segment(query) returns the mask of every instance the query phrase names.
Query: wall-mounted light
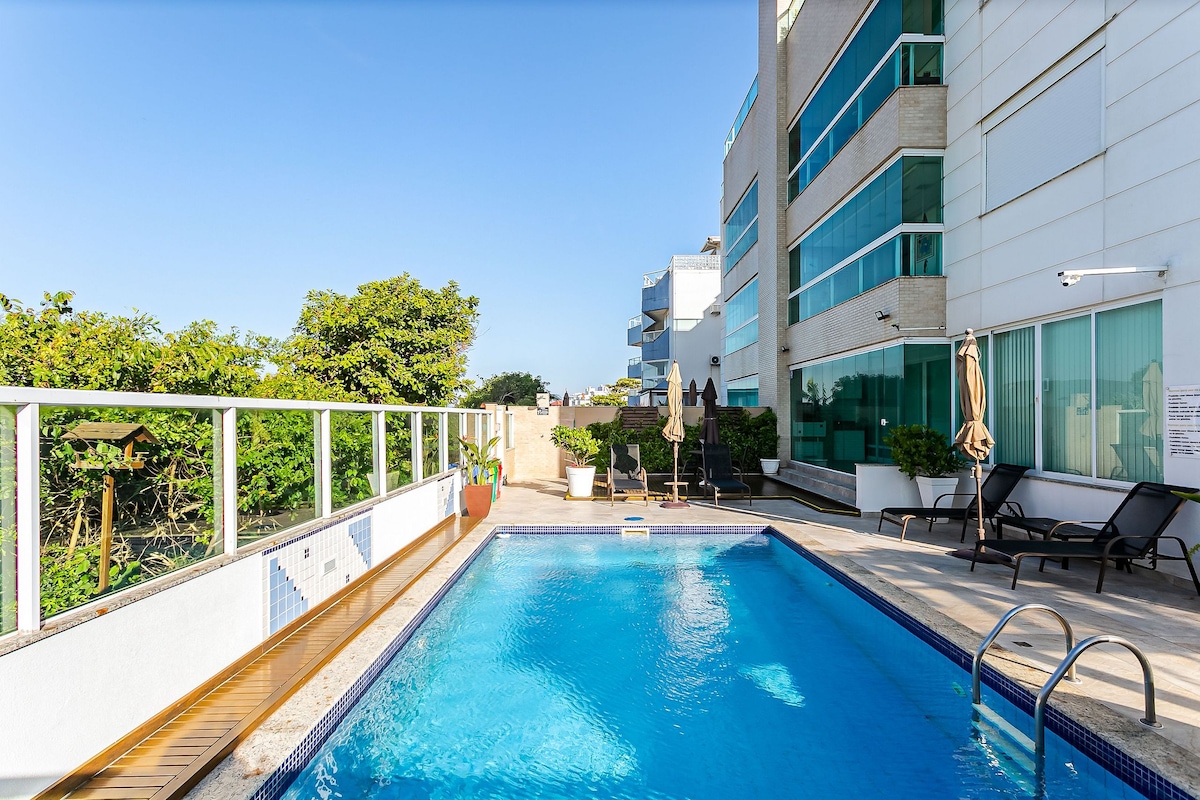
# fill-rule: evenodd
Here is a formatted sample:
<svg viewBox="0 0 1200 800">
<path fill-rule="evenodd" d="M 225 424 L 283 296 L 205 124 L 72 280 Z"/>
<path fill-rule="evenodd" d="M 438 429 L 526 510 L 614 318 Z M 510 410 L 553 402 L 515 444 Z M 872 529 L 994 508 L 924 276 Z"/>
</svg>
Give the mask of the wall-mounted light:
<svg viewBox="0 0 1200 800">
<path fill-rule="evenodd" d="M 1159 278 L 1165 278 L 1170 265 L 1161 266 L 1141 267 L 1116 267 L 1059 271 L 1058 276 L 1063 286 L 1067 287 L 1075 285 L 1082 277 L 1097 275 L 1111 275 L 1145 273 L 1156 273 Z"/>
<path fill-rule="evenodd" d="M 890 318 L 890 314 L 886 313 L 881 310 L 876 310 L 875 315 L 877 321 L 883 321 Z"/>
<path fill-rule="evenodd" d="M 781 353 L 785 353 L 790 351 L 790 347 L 786 344 L 780 347 L 780 351 Z"/>
</svg>

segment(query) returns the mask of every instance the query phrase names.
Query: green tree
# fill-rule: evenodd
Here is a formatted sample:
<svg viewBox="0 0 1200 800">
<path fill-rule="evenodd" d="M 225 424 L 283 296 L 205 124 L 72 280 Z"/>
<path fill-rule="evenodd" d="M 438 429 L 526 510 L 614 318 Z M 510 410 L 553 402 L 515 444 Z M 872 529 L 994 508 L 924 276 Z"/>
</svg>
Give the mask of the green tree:
<svg viewBox="0 0 1200 800">
<path fill-rule="evenodd" d="M 347 396 L 371 402 L 446 403 L 464 384 L 467 350 L 473 340 L 478 318 L 478 298 L 462 296 L 453 280 L 439 290 L 425 288 L 407 273 L 393 278 L 362 284 L 351 297 L 330 291 L 309 291 L 294 333 L 283 344 L 277 356 L 282 371 L 344 392 Z"/>
<path fill-rule="evenodd" d="M 541 377 L 525 372 L 506 372 L 484 379 L 481 385 L 468 393 L 463 397 L 462 405 L 467 408 L 477 408 L 486 403 L 504 403 L 512 405 L 535 405 L 537 393 L 548 391 L 545 381 Z"/>
<path fill-rule="evenodd" d="M 620 378 L 610 388 L 610 392 L 592 397 L 592 404 L 602 406 L 627 406 L 629 394 L 641 389 L 641 380 L 633 378 Z"/>
</svg>

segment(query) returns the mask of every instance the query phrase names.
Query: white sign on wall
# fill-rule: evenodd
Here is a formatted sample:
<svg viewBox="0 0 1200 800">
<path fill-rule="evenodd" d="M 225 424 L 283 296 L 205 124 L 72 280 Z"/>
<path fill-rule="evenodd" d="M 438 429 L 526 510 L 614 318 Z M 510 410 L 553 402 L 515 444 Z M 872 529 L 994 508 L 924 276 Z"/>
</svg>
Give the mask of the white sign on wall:
<svg viewBox="0 0 1200 800">
<path fill-rule="evenodd" d="M 1165 434 L 1167 451 L 1170 456 L 1193 458 L 1200 458 L 1200 386 L 1166 387 L 1166 419 Z"/>
</svg>

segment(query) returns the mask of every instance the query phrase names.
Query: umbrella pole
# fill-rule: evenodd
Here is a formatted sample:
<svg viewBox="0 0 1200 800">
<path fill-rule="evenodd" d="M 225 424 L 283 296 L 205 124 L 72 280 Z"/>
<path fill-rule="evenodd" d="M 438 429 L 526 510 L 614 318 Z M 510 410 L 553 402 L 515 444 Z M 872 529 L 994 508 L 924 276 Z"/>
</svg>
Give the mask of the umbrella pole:
<svg viewBox="0 0 1200 800">
<path fill-rule="evenodd" d="M 981 484 L 981 470 L 980 461 L 976 458 L 974 469 L 974 474 L 976 485 L 976 497 L 978 517 L 978 525 L 977 540 L 982 540 L 985 538 L 983 522 L 983 514 Z"/>
<path fill-rule="evenodd" d="M 673 503 L 679 503 L 678 484 L 678 442 L 673 442 Z"/>
</svg>

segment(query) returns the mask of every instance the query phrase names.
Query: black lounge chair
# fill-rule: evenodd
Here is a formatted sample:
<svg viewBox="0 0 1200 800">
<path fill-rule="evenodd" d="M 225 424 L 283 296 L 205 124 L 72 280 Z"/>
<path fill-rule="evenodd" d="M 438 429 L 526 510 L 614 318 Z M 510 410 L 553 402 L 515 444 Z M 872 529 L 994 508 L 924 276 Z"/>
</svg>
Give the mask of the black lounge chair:
<svg viewBox="0 0 1200 800">
<path fill-rule="evenodd" d="M 960 541 L 965 541 L 969 521 L 978 519 L 975 493 L 949 493 L 937 497 L 932 508 L 918 507 L 894 507 L 882 509 L 878 529 L 880 531 L 884 520 L 901 525 L 900 541 L 904 541 L 908 523 L 915 519 L 928 519 L 930 531 L 935 520 L 943 518 L 953 521 L 962 520 L 962 533 Z M 1001 511 L 1010 510 L 1023 517 L 1023 511 L 1019 504 L 1007 499 L 1029 467 L 1007 464 L 996 464 L 990 471 L 982 483 L 981 490 L 984 509 L 984 518 L 991 521 L 993 529 L 999 535 L 996 526 L 996 517 Z M 969 496 L 971 500 L 968 505 L 961 507 L 951 506 L 954 497 Z M 940 506 L 941 502 L 948 497 L 947 506 Z"/>
<path fill-rule="evenodd" d="M 615 505 L 615 494 L 632 495 L 641 495 L 648 507 L 649 495 L 646 471 L 642 466 L 640 460 L 640 446 L 635 444 L 612 444 L 610 448 L 610 465 L 607 472 L 607 483 L 610 505 Z"/>
<path fill-rule="evenodd" d="M 1046 538 L 1025 540 L 984 539 L 976 544 L 971 565 L 972 572 L 981 554 L 1006 559 L 1014 570 L 1012 589 L 1016 587 L 1022 558 L 1040 558 L 1039 571 L 1044 571 L 1046 558 L 1060 558 L 1064 569 L 1073 557 L 1100 560 L 1100 570 L 1095 592 L 1100 594 L 1109 560 L 1132 573 L 1131 562 L 1148 558 L 1155 569 L 1158 560 L 1182 560 L 1186 562 L 1196 590 L 1200 595 L 1200 583 L 1186 544 L 1181 538 L 1162 535 L 1186 501 L 1172 491 L 1192 492 L 1196 489 L 1146 482 L 1134 485 L 1108 520 L 1103 522 L 1059 521 L 1048 518 L 1032 518 L 997 515 L 997 524 L 1021 528 L 1031 533 L 1040 533 Z M 1164 556 L 1157 551 L 1162 539 L 1174 541 L 1181 547 L 1182 556 Z M 1100 529 L 1086 527 L 1095 524 L 1103 525 Z"/>
<path fill-rule="evenodd" d="M 702 443 L 702 470 L 701 487 L 705 495 L 712 493 L 715 505 L 719 505 L 719 497 L 724 494 L 735 493 L 746 497 L 752 505 L 752 497 L 750 487 L 741 480 L 741 472 L 732 465 L 730 451 L 728 445 Z"/>
</svg>

